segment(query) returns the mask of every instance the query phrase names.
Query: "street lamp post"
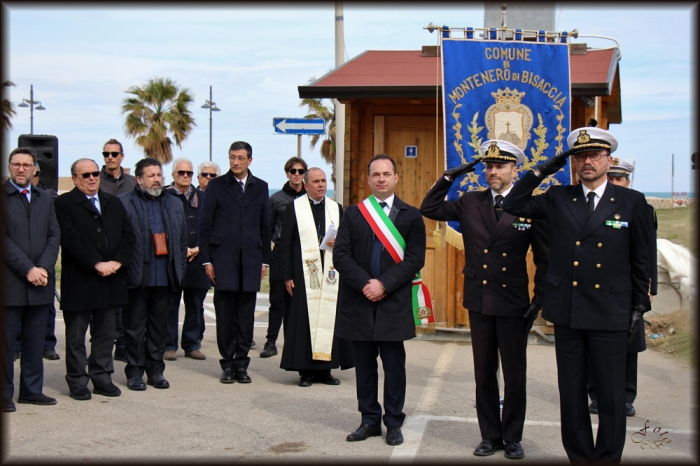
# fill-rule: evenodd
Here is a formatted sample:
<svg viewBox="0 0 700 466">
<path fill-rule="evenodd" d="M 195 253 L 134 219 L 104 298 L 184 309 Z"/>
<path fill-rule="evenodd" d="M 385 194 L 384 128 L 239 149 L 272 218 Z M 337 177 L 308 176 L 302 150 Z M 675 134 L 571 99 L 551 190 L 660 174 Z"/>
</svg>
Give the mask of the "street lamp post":
<svg viewBox="0 0 700 466">
<path fill-rule="evenodd" d="M 18 107 L 26 108 L 29 107 L 30 109 L 30 134 L 34 135 L 33 134 L 33 116 L 34 106 L 37 105 L 36 110 L 46 110 L 46 108 L 42 106 L 40 101 L 35 101 L 33 93 L 33 85 L 30 85 L 30 99 L 22 99 L 22 103 L 19 104 Z"/>
<path fill-rule="evenodd" d="M 200 108 L 209 109 L 210 114 L 209 137 L 209 161 L 212 161 L 212 111 L 221 111 L 217 106 L 216 108 L 216 103 L 212 101 L 212 86 L 210 86 L 210 99 L 205 101 L 207 102 Z"/>
</svg>

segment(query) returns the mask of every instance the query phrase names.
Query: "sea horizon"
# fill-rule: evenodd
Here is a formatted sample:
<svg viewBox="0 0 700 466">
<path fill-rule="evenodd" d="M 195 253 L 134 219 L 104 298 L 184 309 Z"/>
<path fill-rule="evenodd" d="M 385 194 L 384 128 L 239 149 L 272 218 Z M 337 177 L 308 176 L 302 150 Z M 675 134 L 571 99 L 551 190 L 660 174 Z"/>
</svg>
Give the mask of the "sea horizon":
<svg viewBox="0 0 700 466">
<path fill-rule="evenodd" d="M 648 192 L 642 191 L 645 197 L 652 197 L 657 198 L 668 199 L 672 198 L 672 192 Z M 327 197 L 332 198 L 334 197 L 334 189 L 328 189 L 326 195 Z M 689 199 L 695 199 L 695 192 L 686 192 L 686 197 Z M 270 196 L 271 195 L 279 191 L 281 189 L 269 189 Z M 680 192 L 675 193 L 680 197 Z"/>
</svg>

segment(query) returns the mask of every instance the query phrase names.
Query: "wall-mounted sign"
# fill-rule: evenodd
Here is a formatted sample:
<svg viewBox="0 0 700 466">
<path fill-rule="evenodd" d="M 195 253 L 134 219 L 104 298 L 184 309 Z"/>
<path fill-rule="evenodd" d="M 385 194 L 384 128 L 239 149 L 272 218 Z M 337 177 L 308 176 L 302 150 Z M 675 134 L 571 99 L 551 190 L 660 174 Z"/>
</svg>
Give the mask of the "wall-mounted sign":
<svg viewBox="0 0 700 466">
<path fill-rule="evenodd" d="M 416 158 L 417 156 L 417 146 L 413 145 L 407 145 L 409 146 L 405 146 L 405 157 L 408 158 Z"/>
</svg>

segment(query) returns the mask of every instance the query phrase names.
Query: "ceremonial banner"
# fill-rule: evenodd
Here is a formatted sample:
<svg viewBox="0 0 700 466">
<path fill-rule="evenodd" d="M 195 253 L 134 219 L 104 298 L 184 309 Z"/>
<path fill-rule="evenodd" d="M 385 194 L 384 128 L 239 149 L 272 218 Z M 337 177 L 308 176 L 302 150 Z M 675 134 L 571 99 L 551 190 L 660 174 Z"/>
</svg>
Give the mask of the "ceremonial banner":
<svg viewBox="0 0 700 466">
<path fill-rule="evenodd" d="M 443 71 L 443 96 L 447 169 L 472 161 L 480 152 L 480 144 L 489 139 L 505 140 L 519 146 L 525 154 L 525 163 L 518 169 L 521 174 L 566 149 L 564 140 L 570 131 L 570 72 L 568 43 L 556 43 L 443 38 L 441 52 Z M 475 171 L 457 179 L 448 193 L 448 200 L 456 200 L 465 192 L 487 188 L 483 164 L 478 164 Z M 568 160 L 563 169 L 543 181 L 535 194 L 542 192 L 552 185 L 564 185 L 572 183 Z M 458 221 L 452 221 L 447 224 L 461 234 Z M 448 228 L 447 240 L 457 247 L 462 248 L 461 242 L 451 241 Z"/>
</svg>

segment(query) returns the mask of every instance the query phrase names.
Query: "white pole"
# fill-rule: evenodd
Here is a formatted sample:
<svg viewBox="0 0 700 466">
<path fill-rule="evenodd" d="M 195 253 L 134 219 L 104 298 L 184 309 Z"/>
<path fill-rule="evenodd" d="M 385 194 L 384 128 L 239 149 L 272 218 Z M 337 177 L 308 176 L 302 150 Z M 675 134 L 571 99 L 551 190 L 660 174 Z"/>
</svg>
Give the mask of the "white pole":
<svg viewBox="0 0 700 466">
<path fill-rule="evenodd" d="M 347 207 L 347 201 L 344 195 L 344 183 L 345 169 L 344 165 L 345 145 L 344 141 L 345 131 L 345 105 L 335 100 L 335 112 L 336 130 L 335 143 L 336 147 L 335 160 L 336 180 L 334 188 L 334 199 Z M 335 64 L 336 68 L 344 63 L 344 28 L 343 9 L 342 2 L 335 2 Z"/>
</svg>

